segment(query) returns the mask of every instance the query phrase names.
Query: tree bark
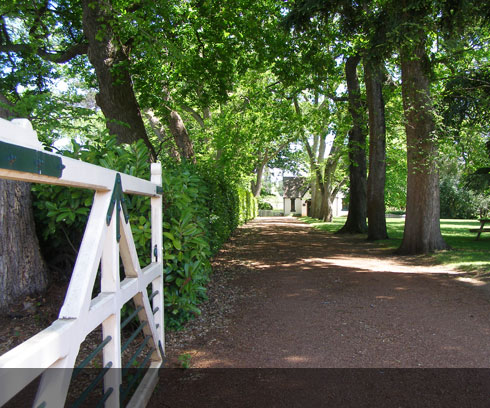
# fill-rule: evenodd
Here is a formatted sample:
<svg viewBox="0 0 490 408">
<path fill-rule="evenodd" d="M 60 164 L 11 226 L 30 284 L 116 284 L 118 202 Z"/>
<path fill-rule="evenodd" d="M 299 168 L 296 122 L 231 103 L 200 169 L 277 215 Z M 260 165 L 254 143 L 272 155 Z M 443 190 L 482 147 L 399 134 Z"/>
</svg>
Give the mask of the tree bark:
<svg viewBox="0 0 490 408">
<path fill-rule="evenodd" d="M 83 16 L 83 26 L 84 34 L 89 43 L 88 57 L 95 70 L 99 87 L 99 92 L 96 96 L 96 102 L 101 109 L 106 119 L 106 125 L 110 133 L 117 136 L 119 143 L 133 143 L 141 138 L 148 148 L 153 160 L 156 160 L 156 153 L 146 133 L 139 106 L 135 96 L 129 70 L 129 60 L 126 47 L 122 45 L 111 27 L 111 5 L 109 1 L 82 0 Z"/>
<path fill-rule="evenodd" d="M 164 127 L 159 120 L 150 109 L 145 110 L 145 114 L 149 122 L 151 127 L 155 134 L 161 142 L 169 157 L 171 157 L 176 163 L 180 163 L 181 160 L 180 155 L 176 148 L 175 144 L 171 137 L 168 137 Z"/>
<path fill-rule="evenodd" d="M 406 219 L 403 240 L 398 252 L 402 254 L 420 254 L 449 248 L 441 236 L 440 223 L 439 175 L 436 165 L 437 150 L 434 138 L 434 130 L 435 126 L 432 103 L 430 92 L 430 63 L 425 49 L 426 35 L 421 29 L 411 32 L 411 43 L 401 47 L 402 93 L 405 118 L 405 128 L 407 139 L 407 166 L 408 164 Z M 408 21 L 416 21 L 417 15 L 408 15 Z"/>
<path fill-rule="evenodd" d="M 368 228 L 368 240 L 379 240 L 388 238 L 386 223 L 385 202 L 386 155 L 386 141 L 385 108 L 382 90 L 383 82 L 383 70 L 384 66 L 381 61 L 365 60 L 364 65 L 364 76 L 369 116 L 369 171 L 367 185 L 367 206 Z"/>
<path fill-rule="evenodd" d="M 252 192 L 254 196 L 255 197 L 259 197 L 262 187 L 262 180 L 265 167 L 268 161 L 267 157 L 261 161 L 257 167 L 257 173 L 255 182 L 252 182 Z"/>
<path fill-rule="evenodd" d="M 305 137 L 304 141 L 310 160 L 310 169 L 314 176 L 313 180 L 310 182 L 311 200 L 311 212 L 310 216 L 327 222 L 331 222 L 333 218 L 333 212 L 332 205 L 341 185 L 334 186 L 333 176 L 337 167 L 339 159 L 337 155 L 337 149 L 334 143 L 331 149 L 322 173 L 320 165 L 325 161 L 326 142 L 325 137 L 321 138 L 315 135 L 313 146 L 310 146 L 308 141 Z M 315 154 L 318 149 L 318 155 Z"/>
<path fill-rule="evenodd" d="M 320 188 L 320 184 L 318 180 L 318 177 L 315 173 L 314 179 L 311 183 L 311 218 L 322 219 L 322 193 Z"/>
<path fill-rule="evenodd" d="M 366 203 L 367 191 L 366 168 L 366 133 L 364 122 L 359 81 L 357 75 L 357 67 L 360 61 L 360 56 L 352 56 L 347 59 L 345 67 L 349 104 L 349 111 L 352 117 L 353 125 L 349 133 L 349 169 L 350 191 L 349 207 L 347 219 L 345 225 L 336 233 L 363 233 L 367 232 L 367 227 L 366 218 L 367 212 Z"/>
<path fill-rule="evenodd" d="M 0 179 L 0 311 L 5 311 L 15 299 L 43 291 L 48 283 L 46 266 L 42 258 L 36 233 L 31 198 L 30 183 Z M 0 99 L 3 105 L 0 109 L 0 117 L 7 119 L 13 118 L 13 113 L 8 109 L 9 101 L 1 94 Z"/>
<path fill-rule="evenodd" d="M 333 198 L 330 189 L 325 189 L 323 194 L 322 197 L 322 217 L 321 219 L 326 222 L 332 222 L 333 218 L 333 209 L 332 211 Z"/>
<path fill-rule="evenodd" d="M 193 145 L 181 116 L 175 110 L 171 110 L 167 118 L 170 132 L 174 138 L 176 144 L 180 154 L 183 158 L 189 161 L 194 164 L 196 163 L 195 154 L 194 155 Z"/>
<path fill-rule="evenodd" d="M 324 170 L 323 178 L 322 195 L 321 219 L 326 222 L 331 222 L 333 219 L 333 202 L 345 181 L 343 180 L 336 184 L 334 180 L 334 175 L 339 162 L 340 157 L 338 154 L 338 148 L 334 140 Z"/>
</svg>

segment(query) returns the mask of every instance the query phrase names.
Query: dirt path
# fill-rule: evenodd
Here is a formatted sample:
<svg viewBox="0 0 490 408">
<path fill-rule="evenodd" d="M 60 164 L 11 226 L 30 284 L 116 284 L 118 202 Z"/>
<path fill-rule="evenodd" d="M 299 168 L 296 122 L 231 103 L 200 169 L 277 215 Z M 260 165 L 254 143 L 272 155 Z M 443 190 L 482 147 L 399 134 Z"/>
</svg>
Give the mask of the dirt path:
<svg viewBox="0 0 490 408">
<path fill-rule="evenodd" d="M 389 253 L 358 237 L 340 237 L 316 230 L 292 218 L 260 218 L 241 228 L 238 234 L 215 259 L 215 267 L 231 269 L 246 265 L 246 272 L 242 270 L 228 281 L 231 290 L 241 294 L 229 313 L 227 324 L 209 332 L 205 337 L 192 340 L 177 352 L 191 354 L 191 367 L 440 367 L 490 367 L 490 297 L 484 292 L 455 280 L 454 272 L 440 266 L 416 265 L 411 258 L 395 258 Z M 169 354 L 173 358 L 171 346 L 167 346 Z"/>
<path fill-rule="evenodd" d="M 316 230 L 293 218 L 260 218 L 240 228 L 214 260 L 215 275 L 210 290 L 210 299 L 201 318 L 192 323 L 188 329 L 168 336 L 167 351 L 170 367 L 179 366 L 178 355 L 188 354 L 191 368 L 476 368 L 490 367 L 490 297 L 487 292 L 456 280 L 456 272 L 432 265 L 423 265 L 423 258 L 396 257 L 359 237 L 333 235 Z M 469 373 L 466 381 L 461 377 L 463 370 L 450 371 L 449 377 L 444 380 L 443 390 L 422 375 L 432 376 L 431 371 L 417 370 L 417 379 L 402 379 L 408 372 L 395 370 L 396 376 L 384 384 L 384 390 L 402 389 L 401 384 L 410 384 L 407 393 L 417 392 L 417 386 L 424 387 L 422 405 L 382 403 L 367 405 L 361 403 L 374 383 L 363 385 L 354 369 L 341 382 L 350 386 L 348 395 L 358 395 L 359 400 L 351 405 L 335 402 L 333 406 L 440 406 L 434 403 L 427 405 L 432 394 L 438 402 L 445 395 L 443 406 L 487 406 L 490 370 L 477 371 L 485 378 L 477 378 L 475 370 Z M 220 389 L 251 386 L 252 394 L 265 387 L 257 385 L 257 374 L 248 379 L 247 370 L 229 370 L 220 376 L 218 371 L 206 381 L 206 375 L 196 383 L 192 381 L 191 393 L 202 391 L 205 398 L 216 394 L 209 390 L 221 385 Z M 285 379 L 281 370 L 266 371 L 258 377 L 269 378 L 264 396 L 272 398 L 297 397 L 291 390 L 300 385 L 284 387 L 294 376 L 305 377 L 299 370 L 288 371 Z M 168 390 L 184 392 L 181 381 L 162 373 Z M 309 370 L 307 383 L 318 388 L 330 382 L 314 377 L 324 372 Z M 477 399 L 469 405 L 462 404 L 456 400 L 465 390 Z M 469 384 L 486 384 L 486 388 L 471 390 Z M 187 400 L 190 406 L 221 406 L 212 404 L 203 405 L 201 397 L 196 405 Z M 309 406 L 301 404 L 273 404 L 268 406 Z M 158 393 L 152 400 L 157 406 L 162 397 Z M 255 401 L 238 406 L 263 406 Z M 370 377 L 380 375 L 380 370 L 372 370 Z M 248 401 L 246 392 L 237 401 Z M 451 390 L 460 390 L 456 396 L 451 396 Z M 434 389 L 433 393 L 427 390 L 429 382 Z M 185 371 L 177 376 L 193 376 Z"/>
</svg>

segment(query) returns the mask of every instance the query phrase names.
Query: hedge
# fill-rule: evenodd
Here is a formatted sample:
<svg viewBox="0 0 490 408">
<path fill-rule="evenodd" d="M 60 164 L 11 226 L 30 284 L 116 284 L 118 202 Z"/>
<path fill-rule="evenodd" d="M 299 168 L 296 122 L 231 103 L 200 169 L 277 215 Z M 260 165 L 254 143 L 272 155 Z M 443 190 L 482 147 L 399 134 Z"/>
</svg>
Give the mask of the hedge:
<svg viewBox="0 0 490 408">
<path fill-rule="evenodd" d="M 257 201 L 250 192 L 229 183 L 217 169 L 203 166 L 182 163 L 163 166 L 163 219 L 165 300 L 166 327 L 177 328 L 190 318 L 201 313 L 198 306 L 206 297 L 206 287 L 211 271 L 210 258 L 230 236 L 237 226 L 256 217 L 258 212 Z M 68 279 L 86 223 L 93 196 L 91 191 L 47 185 L 34 185 L 33 190 L 35 214 L 43 254 L 55 272 L 55 279 L 63 278 Z M 82 146 L 74 142 L 71 150 L 62 154 L 146 179 L 149 178 L 148 152 L 144 144 L 139 141 L 132 145 L 119 146 L 113 137 L 108 136 L 99 142 L 91 141 Z M 150 262 L 150 199 L 131 195 L 128 200 L 131 227 L 142 266 Z M 55 254 L 64 254 L 62 260 Z"/>
</svg>

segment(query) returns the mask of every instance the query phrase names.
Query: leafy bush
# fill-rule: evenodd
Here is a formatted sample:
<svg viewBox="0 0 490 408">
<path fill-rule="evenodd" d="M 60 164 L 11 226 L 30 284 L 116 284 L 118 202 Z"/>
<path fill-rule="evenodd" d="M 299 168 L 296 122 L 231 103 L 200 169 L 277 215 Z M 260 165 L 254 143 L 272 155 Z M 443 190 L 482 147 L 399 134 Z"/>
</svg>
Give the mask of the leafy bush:
<svg viewBox="0 0 490 408">
<path fill-rule="evenodd" d="M 216 169 L 189 165 L 184 163 L 170 165 L 163 169 L 162 181 L 163 193 L 163 224 L 165 303 L 165 322 L 167 327 L 178 328 L 183 322 L 200 313 L 198 306 L 206 297 L 206 286 L 211 272 L 210 258 L 222 245 L 238 225 L 257 216 L 257 202 L 251 193 L 229 183 Z M 35 215 L 42 247 L 45 258 L 52 261 L 50 266 L 65 278 L 69 278 L 86 224 L 93 198 L 93 191 L 48 185 L 33 185 Z M 72 141 L 72 151 L 64 151 L 63 155 L 126 173 L 145 179 L 149 179 L 148 151 L 143 142 L 139 141 L 132 145 L 118 146 L 114 137 L 107 136 L 98 141 L 91 141 L 82 146 Z M 126 196 L 133 235 L 142 266 L 150 262 L 151 242 L 150 201 L 147 197 Z M 57 259 L 55 254 L 66 254 L 63 259 Z"/>
<path fill-rule="evenodd" d="M 222 245 L 240 223 L 239 216 L 239 198 L 234 185 L 227 182 L 223 174 L 214 168 L 208 168 L 202 167 L 199 171 L 207 188 L 207 193 L 205 199 L 206 203 L 208 224 L 207 225 L 207 231 L 212 253 L 216 253 Z"/>
<path fill-rule="evenodd" d="M 265 201 L 264 197 L 262 196 L 261 195 L 258 199 L 258 209 L 261 210 L 273 210 L 273 206 L 269 202 Z"/>
<path fill-rule="evenodd" d="M 239 203 L 239 223 L 242 224 L 250 220 L 255 218 L 258 214 L 258 205 L 257 201 L 251 192 L 246 190 L 242 188 L 238 188 L 237 191 Z"/>
<path fill-rule="evenodd" d="M 256 201 L 251 192 L 238 189 L 232 184 L 227 183 L 223 175 L 213 168 L 181 164 L 165 170 L 163 180 L 164 198 L 164 244 L 165 278 L 166 289 L 165 294 L 166 323 L 168 327 L 177 328 L 192 316 L 200 313 L 198 304 L 207 297 L 205 286 L 208 281 L 211 270 L 209 259 L 223 244 L 238 225 L 257 216 Z"/>
<path fill-rule="evenodd" d="M 168 327 L 176 328 L 192 316 L 200 313 L 198 306 L 206 296 L 206 290 L 205 286 L 208 281 L 211 270 L 209 259 L 211 251 L 207 228 L 208 221 L 207 216 L 206 199 L 208 190 L 202 179 L 184 164 L 172 169 L 167 168 L 163 173 L 163 186 L 164 194 L 163 215 L 165 295 L 165 303 L 166 323 Z"/>
<path fill-rule="evenodd" d="M 474 193 L 473 193 L 459 184 L 457 178 L 449 177 L 445 177 L 441 179 L 440 188 L 440 208 L 441 218 L 454 219 L 467 219 L 476 218 L 478 214 L 479 203 Z"/>
<path fill-rule="evenodd" d="M 49 185 L 36 184 L 32 186 L 34 211 L 38 233 L 43 254 L 51 270 L 56 273 L 55 279 L 68 279 L 74 264 L 93 200 L 93 190 L 88 190 Z M 142 140 L 130 146 L 121 146 L 116 144 L 116 140 L 110 136 L 98 141 L 93 141 L 83 146 L 72 140 L 72 151 L 62 151 L 63 156 L 74 158 L 146 179 L 149 177 L 148 154 L 146 147 Z M 148 248 L 144 252 L 140 250 L 139 254 L 144 254 L 142 263 L 150 263 L 149 239 L 151 235 L 149 218 L 150 204 L 148 199 L 135 196 L 128 196 L 127 203 L 130 213 L 130 220 L 135 241 L 137 247 Z"/>
</svg>

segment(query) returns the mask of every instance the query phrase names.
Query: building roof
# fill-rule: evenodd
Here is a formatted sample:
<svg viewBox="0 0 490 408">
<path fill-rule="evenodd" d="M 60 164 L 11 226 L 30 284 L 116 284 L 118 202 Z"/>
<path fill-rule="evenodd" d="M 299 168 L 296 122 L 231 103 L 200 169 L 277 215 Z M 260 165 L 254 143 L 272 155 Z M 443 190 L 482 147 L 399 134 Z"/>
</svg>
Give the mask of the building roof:
<svg viewBox="0 0 490 408">
<path fill-rule="evenodd" d="M 302 198 L 306 193 L 309 189 L 309 185 L 307 179 L 303 177 L 283 177 L 283 182 L 284 192 L 283 196 L 286 198 Z"/>
</svg>

